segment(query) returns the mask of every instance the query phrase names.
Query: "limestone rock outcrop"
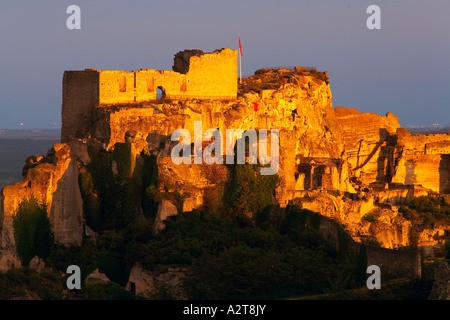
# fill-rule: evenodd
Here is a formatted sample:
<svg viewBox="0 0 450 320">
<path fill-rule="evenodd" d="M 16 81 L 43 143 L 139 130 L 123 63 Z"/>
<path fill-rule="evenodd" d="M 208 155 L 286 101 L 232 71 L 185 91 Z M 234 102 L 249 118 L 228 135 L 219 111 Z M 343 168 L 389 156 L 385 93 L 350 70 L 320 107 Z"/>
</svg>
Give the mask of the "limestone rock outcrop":
<svg viewBox="0 0 450 320">
<path fill-rule="evenodd" d="M 431 190 L 418 187 L 401 190 L 389 190 L 379 191 L 373 190 L 352 195 L 344 192 L 320 190 L 297 192 L 296 197 L 291 203 L 297 204 L 304 208 L 319 213 L 324 216 L 332 218 L 341 224 L 356 241 L 368 243 L 390 249 L 414 245 L 421 247 L 434 246 L 442 244 L 449 229 L 449 225 L 436 225 L 432 228 L 419 230 L 413 226 L 411 221 L 407 220 L 399 210 L 401 205 L 407 203 L 416 196 L 423 195 L 428 195 Z"/>
<path fill-rule="evenodd" d="M 129 137 L 129 133 L 133 131 L 133 141 L 138 151 L 146 149 L 163 157 L 169 157 L 172 145 L 170 139 L 172 132 L 179 128 L 187 129 L 194 140 L 196 133 L 194 129 L 196 120 L 201 122 L 201 134 L 212 128 L 218 128 L 224 137 L 227 129 L 240 130 L 256 129 L 279 130 L 280 152 L 280 160 L 279 173 L 283 180 L 278 194 L 280 203 L 286 204 L 292 196 L 291 191 L 320 187 L 324 185 L 333 189 L 347 189 L 349 184 L 346 174 L 347 170 L 346 165 L 341 163 L 341 155 L 344 149 L 344 142 L 339 124 L 333 112 L 331 93 L 326 73 L 316 73 L 298 69 L 294 71 L 280 69 L 260 72 L 246 79 L 240 85 L 237 100 L 176 100 L 120 105 L 100 105 L 81 115 L 82 119 L 76 129 L 81 138 L 95 139 L 104 143 L 108 150 L 112 150 L 117 142 L 124 143 Z M 253 111 L 256 104 L 258 111 Z"/>
<path fill-rule="evenodd" d="M 352 108 L 337 107 L 333 110 L 328 73 L 302 67 L 257 70 L 254 75 L 236 83 L 235 50 L 218 50 L 208 55 L 196 50 L 182 52 L 175 57 L 174 71 L 159 71 L 148 69 L 133 72 L 88 70 L 65 72 L 63 82 L 62 143 L 54 146 L 45 157 L 34 155 L 27 159 L 22 182 L 4 188 L 0 195 L 0 267 L 6 268 L 17 265 L 12 226 L 12 216 L 23 199 L 32 196 L 47 206 L 57 242 L 78 244 L 89 231 L 84 225 L 83 204 L 78 183 L 78 174 L 90 161 L 86 145 L 95 143 L 98 147 L 114 154 L 118 148 L 129 151 L 132 174 L 141 153 L 158 155 L 159 192 L 164 193 L 166 198 L 161 199 L 155 221 L 155 232 L 161 231 L 167 218 L 183 211 L 214 208 L 217 204 L 230 173 L 226 163 L 216 164 L 172 163 L 171 152 L 178 141 L 172 141 L 171 134 L 178 129 L 187 129 L 192 141 L 182 141 L 189 145 L 197 139 L 203 140 L 202 151 L 209 143 L 203 135 L 209 129 L 218 129 L 225 138 L 226 130 L 270 130 L 279 130 L 279 165 L 277 173 L 281 181 L 275 193 L 275 202 L 282 207 L 293 201 L 342 223 L 356 241 L 375 240 L 387 248 L 409 245 L 411 224 L 399 214 L 398 208 L 418 195 L 450 192 L 450 134 L 426 135 L 413 135 L 399 125 L 398 118 L 391 113 L 382 116 L 371 113 L 362 113 Z M 419 243 L 427 246 L 436 244 L 433 234 L 448 232 L 448 225 L 424 232 L 419 237 Z M 156 90 L 159 86 L 168 90 L 165 97 L 156 100 Z M 118 162 L 112 161 L 112 171 L 119 174 Z M 223 156 L 229 152 L 223 142 Z M 213 86 L 214 92 L 204 92 Z"/>
<path fill-rule="evenodd" d="M 30 261 L 29 266 L 30 268 L 35 270 L 39 272 L 45 269 L 45 263 L 43 259 L 37 256 L 36 256 Z"/>
<path fill-rule="evenodd" d="M 80 190 L 78 184 L 78 172 L 77 157 L 72 150 L 70 144 L 55 144 L 46 157 L 33 167 L 28 169 L 27 174 L 24 180 L 11 186 L 4 187 L 1 193 L 1 216 L 2 220 L 1 239 L 0 245 L 3 250 L 14 252 L 14 239 L 12 223 L 12 218 L 18 208 L 20 202 L 26 199 L 33 197 L 40 203 L 46 205 L 55 236 L 55 240 L 60 243 L 67 244 L 80 244 L 82 239 L 83 231 L 83 205 Z"/>
<path fill-rule="evenodd" d="M 165 226 L 164 222 L 168 217 L 177 215 L 178 211 L 175 205 L 173 205 L 170 201 L 166 200 L 162 200 L 160 204 L 159 205 L 157 214 L 155 219 L 155 223 L 154 227 L 156 232 L 160 232 Z"/>
<path fill-rule="evenodd" d="M 105 284 L 111 281 L 110 280 L 104 273 L 102 273 L 97 269 L 95 269 L 92 273 L 87 276 L 85 280 L 85 283 L 94 283 Z"/>
<path fill-rule="evenodd" d="M 172 298 L 179 300 L 183 300 L 187 299 L 186 293 L 184 292 L 183 285 L 183 281 L 185 277 L 185 270 L 178 268 L 168 268 L 168 270 L 164 272 L 151 272 L 144 269 L 140 265 L 136 265 L 131 268 L 129 280 L 126 287 L 130 291 L 137 295 L 140 295 L 149 298 L 167 299 L 169 297 L 159 296 L 162 290 Z"/>
</svg>

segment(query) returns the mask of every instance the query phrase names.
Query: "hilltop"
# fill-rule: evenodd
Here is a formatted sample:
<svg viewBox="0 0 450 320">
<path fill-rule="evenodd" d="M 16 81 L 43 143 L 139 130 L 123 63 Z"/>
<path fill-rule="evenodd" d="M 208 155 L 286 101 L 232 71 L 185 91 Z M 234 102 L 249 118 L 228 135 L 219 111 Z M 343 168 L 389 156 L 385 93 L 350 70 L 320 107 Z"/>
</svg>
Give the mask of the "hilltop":
<svg viewBox="0 0 450 320">
<path fill-rule="evenodd" d="M 421 277 L 422 259 L 443 259 L 445 241 L 449 238 L 450 134 L 414 135 L 399 125 L 398 118 L 391 113 L 382 116 L 372 113 L 361 113 L 356 108 L 333 107 L 328 73 L 301 67 L 257 70 L 254 75 L 237 82 L 236 50 L 220 49 L 208 54 L 194 49 L 175 54 L 173 70 L 101 71 L 92 69 L 64 72 L 61 143 L 55 143 L 46 155 L 27 158 L 23 181 L 3 188 L 1 195 L 2 234 L 0 267 L 8 269 L 22 265 L 14 236 L 13 217 L 23 199 L 32 197 L 46 206 L 56 244 L 84 248 L 87 241 L 93 241 L 109 254 L 111 265 L 99 263 L 101 269 L 132 290 L 144 293 L 144 278 L 157 283 L 171 277 L 178 279 L 173 286 L 177 287 L 192 265 L 205 272 L 198 263 L 207 259 L 204 252 L 217 258 L 218 273 L 229 258 L 238 260 L 246 254 L 260 258 L 259 246 L 265 243 L 282 262 L 286 253 L 270 241 L 253 228 L 270 225 L 278 228 L 272 239 L 282 242 L 287 231 L 297 234 L 298 255 L 306 259 L 303 241 L 310 236 L 304 229 L 311 228 L 325 240 L 311 240 L 339 268 L 344 260 L 356 268 L 349 271 L 353 278 L 368 264 L 380 265 L 383 272 L 393 277 Z M 258 176 L 258 165 L 174 163 L 170 153 L 175 144 L 170 135 L 177 129 L 186 129 L 195 140 L 198 122 L 202 123 L 200 139 L 207 129 L 254 131 L 268 130 L 270 139 L 277 129 L 279 140 L 279 168 L 274 176 Z M 243 248 L 235 246 L 233 237 L 240 233 L 229 226 L 232 236 L 225 240 L 218 236 L 198 245 L 198 255 L 189 230 L 183 230 L 183 221 L 193 229 L 194 222 L 225 226 L 224 217 L 256 232 L 254 241 L 245 237 Z M 166 240 L 176 249 L 173 258 L 166 257 Z M 184 256 L 181 249 L 189 237 L 188 254 Z M 417 248 L 427 248 L 427 255 L 423 256 Z M 209 144 L 206 140 L 201 147 L 204 153 Z M 159 274 L 161 264 L 170 267 Z M 196 237 L 210 227 L 195 231 Z M 126 271 L 118 277 L 116 268 Z M 427 204 L 435 209 L 426 212 Z M 324 261 L 313 261 L 322 267 Z M 294 223 L 291 230 L 285 224 Z M 411 251 L 397 248 L 416 248 Z"/>
</svg>

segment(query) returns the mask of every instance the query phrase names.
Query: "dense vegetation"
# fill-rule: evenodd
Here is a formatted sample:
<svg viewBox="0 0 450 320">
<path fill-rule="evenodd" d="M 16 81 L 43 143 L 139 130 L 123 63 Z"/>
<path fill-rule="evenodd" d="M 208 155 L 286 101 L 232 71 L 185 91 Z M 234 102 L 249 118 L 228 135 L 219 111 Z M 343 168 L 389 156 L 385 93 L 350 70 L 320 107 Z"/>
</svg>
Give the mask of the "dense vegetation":
<svg viewBox="0 0 450 320">
<path fill-rule="evenodd" d="M 252 165 L 233 165 L 231 168 L 231 177 L 226 186 L 226 191 L 224 195 L 225 199 L 224 200 L 228 210 L 233 214 L 246 213 L 254 213 L 263 211 L 268 206 L 274 204 L 274 191 L 279 182 L 279 177 L 276 175 L 260 175 L 260 166 L 256 164 Z"/>
<path fill-rule="evenodd" d="M 19 204 L 18 210 L 13 217 L 13 223 L 14 235 L 17 251 L 24 265 L 27 266 L 33 257 L 37 255 L 42 258 L 47 258 L 54 243 L 54 236 L 51 227 L 50 221 L 47 215 L 47 209 L 44 204 L 40 204 L 33 198 L 25 199 Z"/>
<path fill-rule="evenodd" d="M 180 234 L 178 243 L 183 243 L 192 253 L 196 254 L 191 261 L 190 273 L 186 283 L 192 297 L 196 299 L 224 299 L 277 298 L 295 295 L 318 293 L 349 288 L 359 284 L 357 261 L 348 261 L 345 256 L 341 259 L 336 251 L 326 244 L 316 231 L 305 227 L 306 220 L 315 214 L 295 207 L 288 207 L 285 215 L 259 213 L 263 216 L 255 221 L 242 216 L 237 216 L 233 219 L 218 217 L 212 217 L 207 214 L 195 213 L 186 215 L 181 222 L 177 219 L 170 224 L 164 234 L 171 233 L 170 242 L 176 234 Z M 186 232 L 179 232 L 194 225 L 185 220 L 195 219 L 198 229 L 192 230 L 185 236 Z M 205 248 L 200 251 L 192 251 L 196 248 Z M 200 242 L 200 247 L 197 242 L 201 233 Z"/>
<path fill-rule="evenodd" d="M 156 213 L 156 203 L 168 195 L 157 190 L 158 175 L 155 156 L 142 154 L 143 162 L 136 164 L 134 176 L 129 175 L 130 163 L 125 156 L 127 152 L 110 154 L 102 150 L 90 149 L 91 161 L 86 171 L 79 176 L 85 203 L 86 223 L 100 235 L 96 246 L 89 243 L 80 248 L 54 250 L 49 259 L 50 264 L 61 269 L 69 263 L 75 263 L 88 273 L 97 267 L 111 279 L 123 285 L 127 282 L 130 268 L 138 261 L 147 270 L 159 270 L 175 265 L 187 268 L 186 288 L 191 298 L 200 299 L 263 298 L 272 298 L 295 294 L 317 293 L 351 287 L 357 284 L 356 270 L 357 266 L 339 257 L 336 252 L 321 239 L 317 232 L 302 228 L 296 217 L 306 213 L 296 207 L 290 207 L 286 216 L 273 208 L 273 194 L 278 182 L 278 176 L 260 176 L 259 165 L 234 165 L 231 169 L 232 179 L 226 184 L 221 212 L 207 212 L 195 211 L 181 214 L 168 220 L 165 229 L 159 234 L 154 233 L 152 223 Z M 118 175 L 112 171 L 112 161 L 117 161 Z M 255 213 L 254 218 L 249 218 L 245 213 Z M 139 207 L 135 204 L 141 204 L 143 214 L 139 214 Z"/>
<path fill-rule="evenodd" d="M 432 228 L 440 224 L 450 224 L 450 198 L 445 196 L 420 196 L 413 199 L 406 205 L 401 206 L 400 210 L 405 218 L 413 222 L 417 225 L 428 228 Z"/>
<path fill-rule="evenodd" d="M 411 242 L 416 245 L 419 233 L 425 229 L 430 229 L 444 225 L 450 225 L 450 199 L 448 196 L 436 195 L 431 195 L 429 196 L 422 196 L 412 199 L 407 205 L 403 205 L 399 208 L 399 212 L 401 212 L 404 218 L 412 222 Z M 443 237 L 449 238 L 448 234 Z"/>
</svg>

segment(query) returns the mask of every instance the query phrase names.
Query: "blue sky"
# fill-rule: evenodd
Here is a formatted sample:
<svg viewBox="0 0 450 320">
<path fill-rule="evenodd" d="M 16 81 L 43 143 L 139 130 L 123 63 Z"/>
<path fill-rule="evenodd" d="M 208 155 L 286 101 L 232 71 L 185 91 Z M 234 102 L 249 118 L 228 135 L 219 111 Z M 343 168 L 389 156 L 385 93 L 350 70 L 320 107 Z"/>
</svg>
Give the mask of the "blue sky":
<svg viewBox="0 0 450 320">
<path fill-rule="evenodd" d="M 25 128 L 61 127 L 62 78 L 64 70 L 82 70 L 86 68 L 125 70 L 137 70 L 142 68 L 171 69 L 174 53 L 186 49 L 201 49 L 207 52 L 224 47 L 237 48 L 240 33 L 243 47 L 243 75 L 251 75 L 257 68 L 277 66 L 312 66 L 329 73 L 334 106 L 354 107 L 363 112 L 372 112 L 382 115 L 392 112 L 399 117 L 401 126 L 440 124 L 450 126 L 450 0 L 392 0 L 386 1 L 342 0 L 237 0 L 217 1 L 213 0 L 119 1 L 110 0 L 82 1 L 47 1 L 1 0 L 0 5 L 0 128 L 17 128 L 21 122 Z M 366 27 L 367 7 L 373 4 L 381 6 L 381 30 L 370 30 Z M 67 7 L 74 4 L 81 8 L 81 30 L 66 29 Z"/>
</svg>

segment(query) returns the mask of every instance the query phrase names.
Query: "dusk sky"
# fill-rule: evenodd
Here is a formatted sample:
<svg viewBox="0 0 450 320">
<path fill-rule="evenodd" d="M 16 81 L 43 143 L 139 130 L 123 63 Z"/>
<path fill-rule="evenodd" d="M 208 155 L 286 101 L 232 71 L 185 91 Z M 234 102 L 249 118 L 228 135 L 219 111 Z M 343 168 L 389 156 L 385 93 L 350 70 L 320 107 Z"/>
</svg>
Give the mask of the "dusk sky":
<svg viewBox="0 0 450 320">
<path fill-rule="evenodd" d="M 390 112 L 399 117 L 401 126 L 441 124 L 450 125 L 450 0 L 405 0 L 401 1 L 327 0 L 238 0 L 216 1 L 212 0 L 120 1 L 105 0 L 85 1 L 46 1 L 0 0 L 0 128 L 18 128 L 21 122 L 24 128 L 59 128 L 61 124 L 62 80 L 64 70 L 83 70 L 87 68 L 106 70 L 172 69 L 174 53 L 186 49 L 201 49 L 206 52 L 225 47 L 238 49 L 238 34 L 240 34 L 243 48 L 242 73 L 249 76 L 258 68 L 282 66 L 310 66 L 329 73 L 334 106 L 354 107 L 363 112 L 371 112 L 383 115 Z M 67 15 L 66 10 L 69 5 L 78 5 L 81 10 L 81 30 L 69 30 L 66 26 Z M 369 30 L 365 23 L 370 15 L 365 12 L 369 5 L 378 5 L 381 9 L 381 30 Z"/>
</svg>

